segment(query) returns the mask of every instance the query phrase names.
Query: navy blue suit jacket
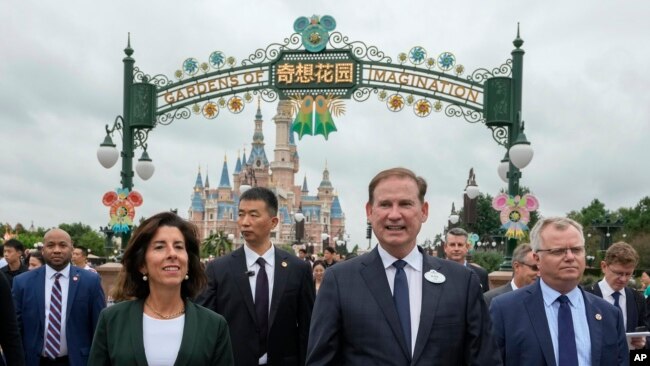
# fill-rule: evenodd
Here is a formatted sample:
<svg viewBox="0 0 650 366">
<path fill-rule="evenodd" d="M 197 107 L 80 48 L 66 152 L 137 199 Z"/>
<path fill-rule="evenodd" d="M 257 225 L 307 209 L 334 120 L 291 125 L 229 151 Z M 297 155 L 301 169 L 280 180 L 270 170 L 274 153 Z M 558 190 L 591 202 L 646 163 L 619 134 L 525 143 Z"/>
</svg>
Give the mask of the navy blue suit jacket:
<svg viewBox="0 0 650 366">
<path fill-rule="evenodd" d="M 66 319 L 66 336 L 69 360 L 71 366 L 86 366 L 94 333 L 101 310 L 105 307 L 105 297 L 101 285 L 100 277 L 94 273 L 71 265 L 67 300 Z M 45 327 L 45 265 L 35 270 L 24 273 L 14 278 L 12 291 L 26 359 L 26 366 L 38 366 L 43 351 Z"/>
<path fill-rule="evenodd" d="M 432 283 L 422 277 L 422 301 L 419 328 L 413 353 L 407 348 L 383 264 L 376 247 L 372 252 L 340 263 L 327 269 L 316 299 L 309 336 L 307 366 L 340 365 L 389 365 L 393 366 L 420 365 L 501 365 L 498 350 L 490 331 L 490 319 L 477 277 L 468 269 L 457 263 L 436 258 L 423 254 L 423 275 L 433 268 L 447 278 L 443 283 Z"/>
<path fill-rule="evenodd" d="M 500 348 L 505 365 L 550 366 L 557 365 L 544 305 L 539 279 L 536 283 L 506 294 L 493 298 L 490 305 L 493 327 L 493 333 Z M 623 323 L 622 313 L 616 308 L 599 297 L 581 290 L 584 299 L 591 343 L 591 357 L 592 365 L 600 366 L 628 365 L 629 353 L 625 336 L 625 327 Z"/>
</svg>

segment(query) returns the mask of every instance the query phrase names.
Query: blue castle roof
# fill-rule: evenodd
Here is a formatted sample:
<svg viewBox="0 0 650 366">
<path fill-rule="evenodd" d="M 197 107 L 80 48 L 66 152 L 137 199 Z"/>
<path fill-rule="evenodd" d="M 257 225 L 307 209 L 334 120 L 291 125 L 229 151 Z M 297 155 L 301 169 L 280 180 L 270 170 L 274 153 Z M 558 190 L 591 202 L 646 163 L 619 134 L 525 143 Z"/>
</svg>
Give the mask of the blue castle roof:
<svg viewBox="0 0 650 366">
<path fill-rule="evenodd" d="M 334 198 L 332 202 L 331 211 L 331 218 L 343 218 L 344 216 L 338 197 L 339 196 L 334 196 Z"/>
<path fill-rule="evenodd" d="M 241 159 L 238 155 L 238 157 L 236 162 L 236 166 L 233 174 L 239 174 L 241 171 L 242 166 Z"/>
<path fill-rule="evenodd" d="M 219 185 L 219 188 L 230 188 L 229 176 L 228 172 L 228 168 L 226 159 L 224 159 L 224 160 L 221 177 Z"/>
<path fill-rule="evenodd" d="M 192 202 L 191 207 L 192 211 L 197 212 L 205 212 L 205 207 L 200 192 L 195 191 L 192 197 Z"/>
</svg>

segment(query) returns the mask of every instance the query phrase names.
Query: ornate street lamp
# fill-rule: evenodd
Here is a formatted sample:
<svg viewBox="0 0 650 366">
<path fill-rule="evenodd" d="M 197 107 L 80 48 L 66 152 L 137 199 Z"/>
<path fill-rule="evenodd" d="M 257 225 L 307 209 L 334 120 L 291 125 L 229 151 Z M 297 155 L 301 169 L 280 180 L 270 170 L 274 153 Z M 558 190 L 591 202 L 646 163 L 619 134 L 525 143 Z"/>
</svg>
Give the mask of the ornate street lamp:
<svg viewBox="0 0 650 366">
<path fill-rule="evenodd" d="M 452 205 L 451 212 L 448 218 L 450 225 L 451 223 L 450 227 L 454 227 L 459 221 L 460 217 L 458 213 L 457 213 L 455 209 L 455 205 L 452 201 Z"/>
<path fill-rule="evenodd" d="M 148 134 L 154 127 L 156 119 L 156 110 L 157 102 L 155 85 L 150 84 L 147 77 L 142 77 L 141 82 L 134 83 L 134 65 L 135 61 L 131 56 L 134 52 L 130 45 L 130 34 L 125 51 L 126 56 L 123 60 L 124 66 L 124 85 L 123 114 L 116 117 L 112 127 L 105 125 L 106 135 L 97 152 L 97 157 L 101 165 L 108 169 L 114 166 L 118 159 L 122 158 L 121 177 L 122 189 L 127 189 L 130 193 L 133 188 L 133 166 L 134 150 L 139 147 L 143 149 L 143 153 L 137 163 L 135 169 L 140 179 L 147 180 L 152 176 L 155 170 L 152 161 L 147 152 L 147 144 Z M 121 132 L 122 138 L 121 154 L 117 151 L 116 146 L 113 142 L 112 135 L 117 131 Z M 130 236 L 130 230 L 120 232 L 122 240 L 126 244 Z M 107 235 L 107 231 L 102 231 Z"/>
<path fill-rule="evenodd" d="M 601 237 L 600 246 L 600 250 L 605 251 L 612 245 L 613 237 L 614 234 L 623 228 L 624 223 L 622 219 L 612 220 L 609 215 L 605 215 L 604 219 L 597 220 L 593 220 L 591 227 L 597 230 Z"/>
<path fill-rule="evenodd" d="M 511 77 L 497 76 L 487 79 L 485 83 L 486 90 L 484 96 L 484 115 L 486 119 L 486 125 L 493 130 L 493 136 L 508 136 L 502 141 L 495 138 L 495 140 L 506 148 L 506 155 L 499 165 L 498 169 L 499 177 L 508 183 L 508 195 L 513 197 L 520 194 L 519 183 L 521 176 L 520 170 L 527 166 L 533 156 L 533 151 L 523 131 L 522 112 L 523 61 L 524 51 L 521 47 L 524 42 L 520 37 L 518 25 L 517 35 L 512 44 L 516 47 L 512 51 L 512 72 Z M 508 271 L 512 270 L 511 264 L 512 254 L 517 244 L 517 239 L 510 238 L 505 247 L 505 258 L 499 269 Z"/>
</svg>

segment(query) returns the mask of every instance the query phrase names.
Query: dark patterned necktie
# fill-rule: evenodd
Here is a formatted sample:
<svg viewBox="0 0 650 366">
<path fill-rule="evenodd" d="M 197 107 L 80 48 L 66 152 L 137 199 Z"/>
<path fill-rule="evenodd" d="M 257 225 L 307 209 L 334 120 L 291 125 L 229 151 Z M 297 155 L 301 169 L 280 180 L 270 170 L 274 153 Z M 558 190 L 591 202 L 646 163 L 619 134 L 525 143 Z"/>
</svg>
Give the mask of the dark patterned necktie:
<svg viewBox="0 0 650 366">
<path fill-rule="evenodd" d="M 47 336 L 45 342 L 45 353 L 49 358 L 54 359 L 58 357 L 60 351 L 62 308 L 62 290 L 59 278 L 63 275 L 57 272 L 54 276 L 54 283 L 52 287 L 50 303 L 50 307 L 48 320 L 49 320 L 47 332 Z"/>
<path fill-rule="evenodd" d="M 255 306 L 258 323 L 260 346 L 260 351 L 258 358 L 265 354 L 267 351 L 268 323 L 269 299 L 269 287 L 267 274 L 265 268 L 266 261 L 260 256 L 257 261 L 259 268 L 256 280 L 255 299 Z"/>
<path fill-rule="evenodd" d="M 409 352 L 411 352 L 411 330 L 410 307 L 408 283 L 404 268 L 407 263 L 402 260 L 398 260 L 393 263 L 393 265 L 396 269 L 396 273 L 394 283 L 393 300 L 398 313 L 399 318 L 402 329 Z"/>
</svg>

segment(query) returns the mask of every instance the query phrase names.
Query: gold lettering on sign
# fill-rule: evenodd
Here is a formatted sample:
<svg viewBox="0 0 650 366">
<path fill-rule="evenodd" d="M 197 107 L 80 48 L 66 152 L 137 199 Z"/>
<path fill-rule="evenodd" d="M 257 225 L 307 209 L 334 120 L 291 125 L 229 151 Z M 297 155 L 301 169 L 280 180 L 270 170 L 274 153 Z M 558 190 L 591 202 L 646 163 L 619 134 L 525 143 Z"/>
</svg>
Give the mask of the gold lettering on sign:
<svg viewBox="0 0 650 366">
<path fill-rule="evenodd" d="M 281 64 L 283 65 L 279 65 L 277 70 L 278 80 L 279 83 L 292 84 L 293 82 L 293 77 L 295 72 L 295 68 L 293 65 L 289 64 Z"/>
<path fill-rule="evenodd" d="M 353 63 L 336 63 L 335 66 L 335 83 L 353 83 Z"/>
<path fill-rule="evenodd" d="M 333 64 L 328 64 L 318 63 L 315 68 L 316 70 L 316 79 L 318 83 L 332 83 L 334 80 Z"/>
<path fill-rule="evenodd" d="M 436 79 L 426 76 L 413 74 L 406 72 L 402 72 L 387 70 L 370 69 L 368 76 L 369 81 L 376 81 L 391 84 L 403 85 L 415 88 L 434 91 L 476 103 L 479 97 L 479 91 L 470 89 L 466 86 L 458 84 L 442 79 Z"/>
<path fill-rule="evenodd" d="M 195 84 L 182 86 L 177 89 L 165 92 L 162 97 L 166 104 L 172 104 L 190 98 L 198 97 L 225 89 L 229 89 L 244 85 L 263 82 L 264 70 L 256 70 L 250 72 L 231 75 L 227 75 L 207 80 L 199 81 Z M 288 74 L 291 79 L 294 74 Z"/>
</svg>

